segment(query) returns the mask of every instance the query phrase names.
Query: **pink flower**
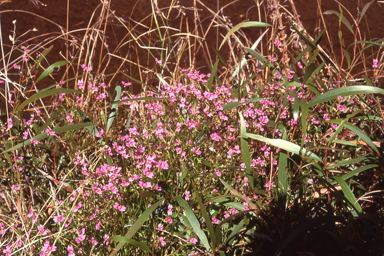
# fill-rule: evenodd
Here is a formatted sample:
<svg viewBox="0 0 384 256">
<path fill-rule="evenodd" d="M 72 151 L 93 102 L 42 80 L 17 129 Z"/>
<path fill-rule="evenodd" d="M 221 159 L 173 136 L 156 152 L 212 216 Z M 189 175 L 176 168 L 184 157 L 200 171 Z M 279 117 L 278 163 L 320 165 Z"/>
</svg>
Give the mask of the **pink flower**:
<svg viewBox="0 0 384 256">
<path fill-rule="evenodd" d="M 44 131 L 49 135 L 53 135 L 56 133 L 48 128 Z"/>
<path fill-rule="evenodd" d="M 18 186 L 12 185 L 11 188 L 12 190 L 16 191 L 20 190 L 20 186 Z"/>
<path fill-rule="evenodd" d="M 165 247 L 166 243 L 164 239 L 164 237 L 160 237 L 159 240 L 159 241 L 163 247 L 164 245 Z"/>
<path fill-rule="evenodd" d="M 105 234 L 104 237 L 104 244 L 108 245 L 109 243 L 109 235 Z"/>
<path fill-rule="evenodd" d="M 170 204 L 169 206 L 168 204 L 168 209 L 167 213 L 168 215 L 172 215 L 172 210 L 173 206 Z"/>
<path fill-rule="evenodd" d="M 43 225 L 39 225 L 38 227 L 38 231 L 43 235 L 45 235 L 49 232 L 46 230 L 45 230 Z"/>
<path fill-rule="evenodd" d="M 212 221 L 214 224 L 218 224 L 219 222 L 219 220 L 215 217 L 213 217 Z"/>
<path fill-rule="evenodd" d="M 44 245 L 42 249 L 42 252 L 50 253 L 51 252 L 56 251 L 57 247 L 55 246 L 50 246 L 49 241 L 50 240 L 46 240 Z"/>
<path fill-rule="evenodd" d="M 68 256 L 75 256 L 74 250 L 73 247 L 74 246 L 68 245 L 67 249 L 68 253 Z"/>
<path fill-rule="evenodd" d="M 55 223 L 64 221 L 64 216 L 62 215 L 57 215 L 59 216 L 54 216 L 54 221 Z"/>
<path fill-rule="evenodd" d="M 216 141 L 220 141 L 221 139 L 222 138 L 218 135 L 220 134 L 214 133 L 212 134 L 211 135 L 211 139 L 215 140 Z"/>
<path fill-rule="evenodd" d="M 197 239 L 195 238 L 188 238 L 187 241 L 192 243 L 195 244 L 197 243 Z"/>
<path fill-rule="evenodd" d="M 190 200 L 190 191 L 186 191 L 185 194 L 185 200 L 188 201 Z"/>
<path fill-rule="evenodd" d="M 373 62 L 372 68 L 373 66 L 373 68 L 377 68 L 378 66 L 378 59 L 374 59 Z"/>
<path fill-rule="evenodd" d="M 119 205 L 119 203 L 117 201 L 114 206 L 114 208 L 122 212 L 124 212 L 126 209 L 126 207 L 122 205 Z"/>
<path fill-rule="evenodd" d="M 166 222 L 167 222 L 171 224 L 173 222 L 172 218 L 168 217 L 165 218 Z"/>
<path fill-rule="evenodd" d="M 221 177 L 221 172 L 215 169 L 214 168 L 214 173 L 219 177 Z"/>
</svg>

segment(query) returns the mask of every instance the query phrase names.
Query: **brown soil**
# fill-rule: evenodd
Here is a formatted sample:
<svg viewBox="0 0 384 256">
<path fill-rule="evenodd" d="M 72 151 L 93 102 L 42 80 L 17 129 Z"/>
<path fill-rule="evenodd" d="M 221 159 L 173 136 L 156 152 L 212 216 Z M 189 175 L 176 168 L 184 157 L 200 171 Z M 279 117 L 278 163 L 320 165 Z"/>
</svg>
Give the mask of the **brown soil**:
<svg viewBox="0 0 384 256">
<path fill-rule="evenodd" d="M 1 15 L 1 26 L 4 43 L 10 45 L 8 37 L 14 29 L 12 21 L 16 20 L 16 32 L 19 42 L 25 42 L 25 47 L 31 47 L 54 35 L 58 36 L 61 32 L 60 27 L 66 29 L 67 13 L 67 1 L 47 0 L 39 0 L 47 5 L 38 8 L 28 0 L 14 0 L 13 2 L 0 5 Z M 136 1 L 126 0 L 112 0 L 111 9 L 115 11 L 116 15 L 126 21 L 127 26 L 135 24 L 134 21 L 141 21 L 144 25 L 153 27 L 150 19 L 146 18 L 151 12 L 150 0 L 140 0 Z M 265 17 L 260 18 L 256 4 L 258 0 L 250 1 L 243 0 L 232 3 L 228 0 L 219 0 L 220 8 L 229 4 L 223 11 L 229 22 L 235 25 L 244 21 L 265 21 Z M 69 31 L 85 28 L 90 20 L 95 9 L 100 4 L 100 0 L 85 0 L 81 1 L 69 0 Z M 295 0 L 296 7 L 305 28 L 314 38 L 319 32 L 319 21 L 321 17 L 317 7 L 317 0 Z M 384 21 L 381 17 L 382 13 L 381 8 L 375 1 L 367 12 L 367 20 L 363 19 L 359 27 L 366 36 L 366 40 L 384 38 Z M 324 19 L 336 56 L 340 57 L 340 46 L 338 38 L 338 17 L 334 15 L 324 15 Z M 128 53 L 132 61 L 139 60 L 142 65 L 152 68 L 155 66 L 153 59 L 146 50 L 137 53 L 132 49 L 123 46 L 117 54 L 124 55 Z M 116 44 L 126 36 L 127 32 L 116 20 L 111 20 L 111 24 L 115 24 L 108 35 L 109 39 L 108 44 L 111 52 L 115 50 Z M 60 52 L 65 55 L 64 40 L 56 41 L 46 46 L 55 45 L 47 60 L 51 63 L 60 59 Z M 194 1 L 182 0 L 177 3 L 184 7 L 185 22 L 188 18 L 190 29 L 193 28 L 194 14 L 192 10 Z M 343 0 L 339 1 L 355 16 L 368 1 Z M 205 32 L 212 19 L 212 15 L 197 2 L 197 7 L 200 11 L 200 16 Z M 321 11 L 338 10 L 338 3 L 333 0 L 322 0 L 321 5 Z M 247 28 L 244 31 L 253 43 L 265 29 Z M 179 15 L 183 15 L 175 9 L 170 13 L 169 26 L 179 28 Z M 347 46 L 354 41 L 354 35 L 342 24 L 343 37 Z M 201 57 L 201 50 L 194 66 L 205 72 L 209 72 L 205 59 Z M 215 47 L 216 43 L 216 28 L 211 28 L 206 38 L 208 44 Z M 122 61 L 114 58 L 106 73 L 113 73 Z M 217 1 L 201 1 L 209 8 L 215 11 L 217 7 Z M 125 67 L 131 71 L 132 76 L 138 77 L 138 69 L 131 64 Z M 328 39 L 324 38 L 320 45 L 330 52 Z M 226 44 L 220 52 L 224 59 L 229 58 Z M 227 31 L 223 28 L 219 28 L 219 44 Z M 163 0 L 158 4 L 162 7 L 168 7 L 172 1 Z M 344 11 L 344 16 L 353 24 L 352 18 Z M 289 10 L 291 10 L 288 0 L 282 4 Z M 124 77 L 120 77 L 113 82 L 115 86 Z M 37 28 L 37 32 L 32 32 L 22 35 L 33 28 Z M 366 58 L 372 59 L 372 52 L 368 51 Z M 76 32 L 73 36 L 82 36 L 84 32 Z M 189 67 L 190 63 L 188 63 L 186 58 L 182 65 Z M 41 83 L 40 88 L 51 84 L 45 84 Z M 48 36 L 37 36 L 52 33 Z M 358 2 L 361 9 L 357 10 Z M 183 29 L 187 27 L 184 21 Z M 365 67 L 359 67 L 360 72 Z M 370 30 L 366 29 L 368 23 Z M 94 17 L 97 17 L 97 10 Z M 288 28 L 290 24 L 285 24 Z M 143 32 L 148 30 L 143 28 Z M 32 37 L 36 38 L 28 41 Z M 5 47 L 5 51 L 10 50 Z"/>
</svg>

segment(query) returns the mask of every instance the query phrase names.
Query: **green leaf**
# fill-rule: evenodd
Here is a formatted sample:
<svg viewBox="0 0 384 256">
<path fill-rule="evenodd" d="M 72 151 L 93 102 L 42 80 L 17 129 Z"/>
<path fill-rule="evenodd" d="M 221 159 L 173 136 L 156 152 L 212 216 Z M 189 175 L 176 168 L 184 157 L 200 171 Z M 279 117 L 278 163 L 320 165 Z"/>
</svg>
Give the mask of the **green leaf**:
<svg viewBox="0 0 384 256">
<path fill-rule="evenodd" d="M 212 248 L 216 248 L 216 247 L 221 241 L 221 236 L 220 239 L 216 240 L 215 232 L 214 230 L 210 216 L 208 214 L 201 197 L 200 193 L 196 192 L 198 193 L 195 193 L 199 207 L 208 229 L 211 239 Z"/>
<path fill-rule="evenodd" d="M 91 121 L 85 113 L 78 109 L 76 110 L 75 111 L 76 115 L 85 123 L 91 122 Z M 99 132 L 95 125 L 91 125 L 93 126 L 87 126 L 87 128 L 91 134 L 92 136 L 96 137 L 95 135 Z M 99 137 L 98 139 L 100 139 Z"/>
<path fill-rule="evenodd" d="M 248 22 L 244 22 L 237 25 L 230 30 L 224 38 L 223 41 L 220 46 L 219 49 L 220 50 L 223 45 L 228 38 L 234 33 L 240 29 L 242 28 L 249 27 L 264 27 L 271 26 L 270 24 L 261 22 L 249 21 Z"/>
<path fill-rule="evenodd" d="M 314 45 L 318 45 L 323 38 L 325 34 L 326 30 L 327 29 L 323 29 L 319 35 L 317 36 L 313 42 Z"/>
<path fill-rule="evenodd" d="M 94 123 L 83 123 L 79 124 L 75 124 L 62 127 L 56 128 L 51 131 L 53 131 L 57 134 L 58 134 L 74 130 L 77 130 L 87 126 L 94 125 L 96 124 Z M 31 144 L 31 140 L 29 139 L 25 141 L 16 145 L 12 148 L 10 148 L 3 152 L 8 152 L 14 150 L 12 149 L 17 149 Z M 49 136 L 48 135 L 48 134 L 44 132 L 42 133 L 37 135 L 33 137 L 36 140 L 40 140 L 44 139 Z"/>
<path fill-rule="evenodd" d="M 360 163 L 367 160 L 368 159 L 366 155 L 363 156 L 358 158 L 345 160 L 341 161 L 338 162 L 334 164 L 327 167 L 327 169 L 332 169 L 337 167 L 351 164 L 356 163 Z"/>
<path fill-rule="evenodd" d="M 358 136 L 370 146 L 375 152 L 379 153 L 378 149 L 377 148 L 372 141 L 364 132 L 364 131 L 352 124 L 348 122 L 345 122 L 344 126 L 348 129 L 355 133 Z M 341 120 L 330 120 L 326 122 L 329 122 L 337 124 L 341 124 Z"/>
<path fill-rule="evenodd" d="M 39 76 L 35 82 L 35 84 L 36 84 L 43 79 L 49 75 L 53 72 L 54 68 L 60 67 L 68 64 L 70 62 L 66 61 L 59 61 L 55 63 L 54 63 L 50 66 Z"/>
<path fill-rule="evenodd" d="M 82 94 L 82 92 L 77 90 L 71 89 L 66 89 L 58 88 L 60 89 L 56 89 L 45 91 L 41 91 L 33 95 L 26 100 L 18 106 L 17 111 L 19 111 L 25 106 L 34 101 L 38 100 L 38 99 L 53 95 L 53 94 L 64 93 L 71 93 L 71 92 L 75 93 Z"/>
<path fill-rule="evenodd" d="M 194 232 L 199 238 L 205 247 L 208 251 L 211 251 L 211 247 L 210 246 L 207 238 L 204 232 L 201 230 L 199 221 L 197 219 L 195 215 L 189 206 L 186 201 L 179 196 L 174 197 L 179 204 L 181 206 L 185 209 L 185 213 L 188 220 L 191 225 Z"/>
<path fill-rule="evenodd" d="M 254 188 L 254 182 L 253 175 L 251 172 L 251 165 L 250 167 L 251 162 L 249 148 L 247 140 L 244 139 L 242 135 L 240 138 L 241 147 L 242 159 L 244 163 L 245 164 L 247 177 L 249 181 L 252 188 L 253 190 Z M 240 119 L 241 123 L 241 135 L 245 134 L 246 132 L 245 122 L 243 117 L 241 113 L 239 112 Z"/>
<path fill-rule="evenodd" d="M 314 159 L 321 162 L 323 161 L 315 154 L 311 152 L 307 152 L 307 150 L 291 142 L 286 141 L 281 139 L 272 139 L 266 138 L 262 136 L 248 133 L 245 133 L 241 135 L 244 136 L 242 137 L 254 139 L 267 143 L 271 144 L 273 146 L 278 147 L 287 151 L 297 154 L 301 156 L 307 156 L 311 159 Z"/>
<path fill-rule="evenodd" d="M 157 207 L 162 203 L 163 199 L 163 198 L 157 202 L 149 207 L 135 222 L 124 237 L 126 239 L 131 239 L 141 227 L 148 218 Z M 112 256 L 119 252 L 119 250 L 127 243 L 124 241 L 122 241 L 118 243 L 118 245 L 114 249 L 110 255 L 111 256 Z"/>
<path fill-rule="evenodd" d="M 245 47 L 245 48 L 250 54 L 255 55 L 253 54 L 259 55 L 262 59 L 263 57 L 259 54 L 255 51 L 255 50 L 257 46 L 260 42 L 266 33 L 267 33 L 268 29 L 257 39 L 257 41 L 250 47 L 252 48 Z M 247 58 L 245 56 L 241 61 L 239 65 L 235 70 L 231 76 L 230 80 L 232 80 L 241 70 L 246 63 L 247 62 Z M 264 62 L 263 63 L 264 65 Z"/>
<path fill-rule="evenodd" d="M 360 205 L 356 199 L 350 188 L 347 184 L 341 177 L 335 176 L 333 177 L 341 187 L 344 194 L 344 195 L 351 205 L 355 208 L 358 213 L 362 213 L 362 209 Z"/>
<path fill-rule="evenodd" d="M 142 249 L 144 251 L 151 252 L 150 248 L 148 246 L 145 242 L 139 242 L 133 239 L 127 239 L 119 235 L 115 235 L 110 238 L 111 241 L 122 242 L 126 243 L 131 244 Z"/>
<path fill-rule="evenodd" d="M 300 105 L 302 112 L 301 122 L 302 126 L 302 130 L 303 132 L 301 146 L 303 146 L 305 141 L 305 137 L 307 133 L 306 128 L 307 130 L 307 120 L 306 120 L 308 116 L 308 108 L 306 99 L 304 99 L 300 101 Z"/>
<path fill-rule="evenodd" d="M 351 64 L 351 59 L 349 54 L 346 49 L 343 48 L 343 51 L 344 55 L 346 58 L 348 66 L 349 69 Z"/>
<path fill-rule="evenodd" d="M 226 182 L 222 179 L 220 179 L 220 180 L 227 189 L 234 195 L 248 203 L 251 209 L 256 209 L 256 205 L 249 200 L 242 194 L 238 191 L 232 187 Z M 244 209 L 243 205 L 241 209 L 244 210 Z"/>
<path fill-rule="evenodd" d="M 313 49 L 317 49 L 319 47 L 313 43 L 315 42 L 313 42 L 304 36 L 297 28 L 289 18 L 287 18 L 288 21 L 292 27 L 297 33 L 300 37 L 301 38 Z M 339 71 L 339 69 L 338 67 L 333 61 L 323 50 L 319 48 L 320 49 L 319 54 L 338 71 Z M 321 59 L 320 61 L 322 62 Z M 309 52 L 309 49 L 308 50 Z"/>
<path fill-rule="evenodd" d="M 218 62 L 220 61 L 217 61 L 214 65 L 213 69 L 212 69 L 210 77 L 208 81 L 207 86 L 208 90 L 211 91 L 212 86 L 214 78 L 215 78 L 217 70 Z"/>
<path fill-rule="evenodd" d="M 366 4 L 365 5 L 362 10 L 360 14 L 359 21 L 360 22 L 363 17 L 364 17 L 365 13 L 372 3 L 373 3 L 377 0 L 372 0 L 372 1 Z"/>
<path fill-rule="evenodd" d="M 223 58 L 220 54 L 215 47 L 211 46 L 210 47 L 214 52 L 219 59 L 222 64 L 225 65 L 226 65 L 226 63 Z"/>
<path fill-rule="evenodd" d="M 264 65 L 266 62 L 267 64 L 267 60 L 260 54 L 256 51 L 250 48 L 246 47 L 245 46 L 245 50 L 246 50 L 253 56 L 257 59 Z"/>
<path fill-rule="evenodd" d="M 354 32 L 351 25 L 348 20 L 344 17 L 339 14 L 341 13 L 337 13 L 339 12 L 332 10 L 328 10 L 330 11 L 325 11 L 324 14 L 329 15 L 333 14 L 339 17 L 339 20 L 341 17 L 341 22 L 345 23 L 344 24 L 349 30 L 353 35 L 354 33 Z"/>
<path fill-rule="evenodd" d="M 313 73 L 316 69 L 316 65 L 312 63 L 311 65 L 310 63 L 310 65 L 306 67 L 306 69 L 303 80 L 303 83 L 306 83 L 308 79 L 312 76 Z"/>
<path fill-rule="evenodd" d="M 266 99 L 264 98 L 258 98 L 256 99 L 251 99 L 247 101 L 241 102 L 232 102 L 227 104 L 223 106 L 223 111 L 234 108 L 240 105 L 254 102 L 258 102 Z"/>
<path fill-rule="evenodd" d="M 348 118 L 347 118 L 343 120 L 342 120 L 335 131 L 332 134 L 328 141 L 328 145 L 330 145 L 338 134 L 339 134 L 342 129 L 344 128 L 345 124 L 348 120 Z"/>
<path fill-rule="evenodd" d="M 117 104 L 127 102 L 133 101 L 148 100 L 168 100 L 171 98 L 161 98 L 145 97 L 141 97 L 143 98 L 138 98 L 128 99 L 120 101 L 113 102 L 109 105 L 107 106 L 112 106 L 113 104 Z"/>
<path fill-rule="evenodd" d="M 243 228 L 244 224 L 244 220 L 241 220 L 239 223 L 234 225 L 233 228 L 233 229 L 230 235 L 229 235 L 227 240 L 226 243 L 228 246 L 232 246 L 232 240 L 236 238 L 237 237 L 239 237 L 239 233 L 242 228 Z"/>
<path fill-rule="evenodd" d="M 379 93 L 384 95 L 384 90 L 376 87 L 360 85 L 361 86 L 351 86 L 334 89 L 316 97 L 309 102 L 308 107 L 311 107 L 316 105 L 317 104 L 325 102 L 330 101 L 337 98 L 339 96 L 345 96 L 361 94 L 368 94 Z"/>
<path fill-rule="evenodd" d="M 287 151 L 283 150 L 281 150 L 279 154 L 278 171 L 278 185 L 280 194 L 285 197 L 286 193 L 287 195 L 288 183 L 288 174 L 286 169 L 287 167 Z M 286 130 L 284 130 L 282 139 L 285 140 L 286 140 L 287 136 Z"/>
<path fill-rule="evenodd" d="M 293 116 L 295 121 L 297 121 L 299 114 L 299 108 L 300 110 L 299 104 L 299 100 L 298 95 L 296 91 L 292 91 L 294 92 L 289 92 L 290 96 L 291 97 L 295 99 L 293 102 L 291 102 Z"/>
<path fill-rule="evenodd" d="M 374 168 L 381 167 L 377 164 L 371 164 L 367 165 L 357 168 L 354 170 L 348 173 L 341 176 L 342 179 L 345 180 L 346 180 L 360 173 L 361 172 Z"/>
<path fill-rule="evenodd" d="M 41 62 L 52 49 L 53 48 L 53 44 L 51 47 L 44 49 L 37 61 L 36 66 L 36 70 L 38 69 L 41 63 Z"/>
<path fill-rule="evenodd" d="M 106 129 L 106 133 L 108 133 L 109 129 L 110 129 L 117 114 L 118 104 L 119 103 L 113 103 L 112 106 L 110 115 L 109 115 Z M 119 102 L 121 95 L 121 88 L 120 86 L 116 86 L 115 91 L 116 89 L 116 96 L 114 100 L 114 102 Z"/>
</svg>

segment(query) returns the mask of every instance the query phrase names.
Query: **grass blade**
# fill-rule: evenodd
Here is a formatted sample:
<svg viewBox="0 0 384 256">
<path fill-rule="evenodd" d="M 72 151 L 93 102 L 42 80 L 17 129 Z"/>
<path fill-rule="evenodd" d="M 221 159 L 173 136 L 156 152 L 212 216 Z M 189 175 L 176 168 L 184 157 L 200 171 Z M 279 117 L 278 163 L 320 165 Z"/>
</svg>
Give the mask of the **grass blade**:
<svg viewBox="0 0 384 256">
<path fill-rule="evenodd" d="M 384 90 L 376 87 L 370 86 L 358 85 L 360 86 L 351 86 L 334 89 L 316 97 L 309 102 L 308 105 L 309 108 L 314 106 L 320 103 L 326 102 L 335 99 L 339 96 L 345 96 L 361 94 L 372 94 L 376 93 L 383 94 L 384 96 Z"/>
<path fill-rule="evenodd" d="M 345 23 L 344 24 L 349 30 L 353 35 L 354 33 L 354 32 L 350 23 L 349 22 L 344 16 L 340 17 L 340 13 L 337 13 L 339 12 L 332 10 L 328 10 L 330 11 L 325 11 L 324 14 L 329 15 L 333 14 L 339 17 L 339 20 L 341 17 L 341 22 Z"/>
<path fill-rule="evenodd" d="M 379 153 L 379 151 L 375 145 L 369 137 L 359 128 L 352 124 L 348 122 L 345 122 L 344 126 L 348 129 L 355 133 L 358 136 L 370 146 L 375 152 Z M 341 120 L 331 120 L 327 122 L 331 122 L 337 124 L 341 124 Z"/>
<path fill-rule="evenodd" d="M 95 125 L 97 123 L 81 123 L 79 124 L 75 124 L 57 128 L 52 130 L 53 131 L 57 134 L 58 134 L 70 131 L 77 130 L 83 128 L 87 126 Z M 29 139 L 25 141 L 16 145 L 12 148 L 7 149 L 9 150 L 3 151 L 5 152 L 3 153 L 12 151 L 13 149 L 17 149 L 31 144 L 31 140 Z M 44 139 L 49 136 L 48 135 L 48 134 L 44 132 L 42 133 L 37 135 L 33 137 L 36 140 L 40 140 Z"/>
<path fill-rule="evenodd" d="M 341 187 L 345 197 L 347 197 L 346 198 L 356 210 L 358 213 L 362 213 L 363 212 L 361 207 L 356 198 L 352 192 L 350 188 L 344 180 L 340 177 L 334 176 L 336 177 L 333 177 Z"/>
<path fill-rule="evenodd" d="M 280 194 L 285 197 L 286 193 L 287 195 L 288 183 L 288 174 L 286 169 L 287 167 L 287 151 L 283 150 L 281 150 L 279 154 L 278 171 L 278 185 Z M 285 130 L 284 131 L 282 139 L 285 140 L 286 140 L 287 136 L 287 134 Z"/>
<path fill-rule="evenodd" d="M 244 133 L 243 135 L 242 133 L 242 137 L 254 139 L 267 143 L 271 144 L 273 146 L 278 147 L 284 150 L 297 154 L 301 156 L 306 156 L 312 159 L 322 162 L 322 160 L 315 154 L 311 152 L 307 152 L 307 150 L 291 142 L 286 141 L 281 139 L 272 139 L 266 138 L 262 136 L 248 133 Z"/>
<path fill-rule="evenodd" d="M 223 45 L 228 38 L 234 33 L 237 31 L 242 28 L 249 27 L 264 27 L 271 26 L 270 24 L 261 22 L 249 21 L 248 22 L 244 22 L 237 25 L 230 30 L 224 38 L 219 48 L 219 51 Z"/>
<path fill-rule="evenodd" d="M 208 90 L 211 91 L 212 86 L 214 78 L 216 77 L 217 68 L 218 64 L 219 61 L 217 61 L 214 65 L 214 66 L 211 72 L 211 75 L 208 81 L 207 86 Z"/>
<path fill-rule="evenodd" d="M 249 181 L 252 188 L 253 190 L 254 188 L 254 181 L 253 176 L 251 172 L 251 165 L 250 167 L 251 162 L 249 148 L 247 140 L 245 138 L 244 139 L 242 135 L 246 133 L 245 121 L 241 113 L 239 111 L 239 114 L 241 122 L 241 134 L 240 138 L 241 146 L 242 159 L 244 163 L 245 164 L 247 177 Z"/>
<path fill-rule="evenodd" d="M 221 237 L 216 242 L 216 238 L 214 230 L 211 219 L 207 212 L 201 197 L 200 193 L 195 193 L 199 207 L 208 229 L 211 239 L 211 244 L 213 249 L 215 249 L 218 244 L 217 242 L 221 242 Z"/>
<path fill-rule="evenodd" d="M 185 210 L 186 216 L 188 220 L 191 225 L 194 232 L 199 238 L 205 247 L 208 251 L 211 251 L 211 247 L 210 246 L 207 238 L 204 232 L 201 230 L 199 221 L 197 219 L 194 213 L 189 206 L 186 201 L 179 196 L 174 197 L 181 207 L 182 206 Z"/>
<path fill-rule="evenodd" d="M 124 237 L 126 239 L 131 239 L 141 227 L 148 218 L 157 207 L 162 203 L 163 199 L 160 199 L 159 201 L 149 207 L 138 219 L 132 226 Z M 111 256 L 115 255 L 127 242 L 123 241 L 122 241 L 118 243 L 118 245 L 114 249 L 110 255 Z"/>
<path fill-rule="evenodd" d="M 151 251 L 147 244 L 143 242 L 139 242 L 133 239 L 127 239 L 119 235 L 115 235 L 110 238 L 111 241 L 122 242 L 126 243 L 131 244 L 142 249 L 144 251 L 150 252 Z"/>
<path fill-rule="evenodd" d="M 33 95 L 26 100 L 18 106 L 17 111 L 19 111 L 25 106 L 34 101 L 38 100 L 38 99 L 53 95 L 54 94 L 65 93 L 69 93 L 73 92 L 74 93 L 83 94 L 82 92 L 77 90 L 72 89 L 68 89 L 58 88 L 60 89 L 56 89 L 45 91 L 41 91 Z"/>
<path fill-rule="evenodd" d="M 66 61 L 59 61 L 55 63 L 54 63 L 50 66 L 39 76 L 35 82 L 35 84 L 36 84 L 43 79 L 52 73 L 54 69 L 55 68 L 67 65 L 70 62 Z"/>
<path fill-rule="evenodd" d="M 115 118 L 117 114 L 118 104 L 119 103 L 113 103 L 112 106 L 110 115 L 109 115 L 106 129 L 106 133 L 108 133 L 109 130 L 112 125 Z M 116 89 L 116 96 L 114 100 L 114 102 L 118 102 L 120 100 L 121 96 L 121 88 L 120 86 L 116 86 L 115 91 Z"/>
</svg>

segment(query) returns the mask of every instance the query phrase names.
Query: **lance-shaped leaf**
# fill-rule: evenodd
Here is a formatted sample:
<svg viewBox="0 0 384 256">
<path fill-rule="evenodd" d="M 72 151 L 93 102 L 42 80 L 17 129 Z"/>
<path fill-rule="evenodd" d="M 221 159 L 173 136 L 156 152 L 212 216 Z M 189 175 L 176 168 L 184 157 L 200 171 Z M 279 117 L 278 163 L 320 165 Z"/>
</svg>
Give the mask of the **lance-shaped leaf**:
<svg viewBox="0 0 384 256">
<path fill-rule="evenodd" d="M 309 108 L 314 106 L 320 103 L 326 102 L 335 99 L 339 96 L 345 96 L 361 94 L 370 94 L 379 93 L 384 95 L 384 90 L 376 87 L 360 85 L 361 86 L 351 86 L 339 88 L 332 90 L 329 91 L 316 97 L 309 102 L 308 105 Z"/>
<path fill-rule="evenodd" d="M 249 103 L 261 101 L 267 99 L 265 98 L 259 98 L 255 99 L 251 99 L 247 101 L 241 102 L 232 102 L 227 104 L 223 106 L 223 111 L 234 108 L 240 105 Z"/>
<path fill-rule="evenodd" d="M 205 207 L 200 194 L 197 192 L 195 195 L 198 202 L 199 207 L 206 224 L 207 224 L 208 229 L 211 239 L 212 248 L 216 248 L 216 247 L 219 241 L 220 243 L 221 237 L 217 242 L 214 229 L 212 223 L 211 219 Z"/>
<path fill-rule="evenodd" d="M 38 78 L 35 82 L 35 84 L 36 84 L 43 79 L 52 73 L 55 68 L 63 66 L 68 64 L 70 62 L 66 61 L 59 61 L 55 63 L 54 63 L 45 70 Z"/>
<path fill-rule="evenodd" d="M 75 110 L 75 112 L 80 119 L 85 123 L 91 122 L 91 121 L 87 115 L 83 112 L 80 110 Z M 92 135 L 93 136 L 97 138 L 97 139 L 101 139 L 94 136 L 99 132 L 95 125 L 91 125 L 93 126 L 87 126 L 87 128 Z"/>
<path fill-rule="evenodd" d="M 135 101 L 146 100 L 168 100 L 171 98 L 159 98 L 147 97 L 143 97 L 141 98 L 137 98 L 122 100 L 123 101 L 111 102 L 113 103 L 108 106 L 110 106 L 116 103 L 117 104 L 125 102 Z"/>
<path fill-rule="evenodd" d="M 186 201 L 179 196 L 174 197 L 181 207 L 182 206 L 185 210 L 186 216 L 188 220 L 191 225 L 194 232 L 199 238 L 204 246 L 209 252 L 211 249 L 208 240 L 204 232 L 201 230 L 199 221 L 197 219 L 194 213 L 189 206 Z"/>
<path fill-rule="evenodd" d="M 288 162 L 287 161 L 287 153 L 285 150 L 281 150 L 279 154 L 278 169 L 278 183 L 279 193 L 285 197 L 286 193 L 287 195 L 288 183 L 288 174 L 286 169 L 287 167 Z M 285 140 L 286 140 L 287 136 L 287 133 L 284 127 L 284 131 L 282 139 Z"/>
<path fill-rule="evenodd" d="M 107 134 L 109 130 L 112 125 L 115 118 L 117 114 L 118 104 L 119 103 L 113 103 L 112 105 L 111 112 L 108 118 L 106 130 L 106 132 Z M 117 85 L 115 89 L 117 94 L 116 95 L 114 102 L 118 102 L 120 100 L 121 94 L 121 87 Z"/>
<path fill-rule="evenodd" d="M 214 78 L 215 78 L 217 70 L 217 68 L 219 61 L 217 61 L 216 63 L 215 61 L 214 67 L 213 67 L 211 72 L 210 77 L 206 86 L 208 89 L 208 91 L 211 91 L 212 86 Z"/>
<path fill-rule="evenodd" d="M 133 239 L 127 239 L 119 235 L 115 235 L 110 238 L 111 241 L 122 242 L 126 243 L 131 244 L 142 249 L 144 251 L 151 252 L 150 248 L 148 246 L 145 242 L 140 242 Z"/>
<path fill-rule="evenodd" d="M 369 145 L 375 152 L 379 153 L 378 149 L 377 148 L 370 138 L 364 133 L 364 131 L 352 124 L 348 122 L 346 122 L 344 123 L 344 127 L 345 127 L 353 132 Z M 334 123 L 339 125 L 343 122 L 340 120 L 330 120 L 326 122 L 329 122 Z"/>
<path fill-rule="evenodd" d="M 325 11 L 324 14 L 328 15 L 333 14 L 339 17 L 339 20 L 341 17 L 341 22 L 345 23 L 344 24 L 349 30 L 353 35 L 354 33 L 354 32 L 351 25 L 347 19 L 343 16 L 341 16 L 339 12 L 332 10 L 328 10 L 330 11 Z"/>
<path fill-rule="evenodd" d="M 241 151 L 242 155 L 242 159 L 245 165 L 246 169 L 246 174 L 249 181 L 252 189 L 254 189 L 254 180 L 253 175 L 251 172 L 251 165 L 250 167 L 251 161 L 248 143 L 242 136 L 240 137 Z M 241 123 L 241 135 L 244 134 L 246 133 L 246 128 L 244 119 L 241 113 L 239 112 L 240 119 Z"/>
<path fill-rule="evenodd" d="M 36 63 L 36 70 L 39 69 L 40 64 L 41 62 L 50 51 L 52 50 L 53 46 L 53 44 L 51 47 L 44 49 L 42 53 L 41 53 L 39 58 L 38 59 Z"/>
<path fill-rule="evenodd" d="M 231 35 L 237 31 L 242 28 L 251 27 L 264 27 L 271 26 L 270 24 L 261 22 L 249 21 L 248 22 L 244 22 L 237 25 L 230 30 L 224 38 L 223 41 L 220 46 L 219 49 L 220 50 L 222 46 L 225 42 Z"/>
<path fill-rule="evenodd" d="M 52 130 L 53 131 L 57 134 L 58 134 L 70 131 L 77 130 L 83 128 L 87 126 L 95 125 L 95 123 L 81 123 L 79 124 L 75 124 L 57 128 Z M 12 148 L 10 148 L 3 152 L 8 152 L 14 150 L 12 149 L 17 149 L 31 144 L 31 140 L 29 139 L 25 141 L 16 145 Z M 37 135 L 33 137 L 34 139 L 39 141 L 40 140 L 45 139 L 49 135 L 45 132 L 42 133 Z"/>
<path fill-rule="evenodd" d="M 77 90 L 71 89 L 66 89 L 61 88 L 57 89 L 49 90 L 45 91 L 41 91 L 33 95 L 26 100 L 18 106 L 17 111 L 19 111 L 25 106 L 34 101 L 38 100 L 38 99 L 53 95 L 53 94 L 64 93 L 71 93 L 71 92 L 75 93 L 82 94 L 82 92 Z"/>
<path fill-rule="evenodd" d="M 340 177 L 334 176 L 336 177 L 333 177 L 341 187 L 344 194 L 344 195 L 351 205 L 355 208 L 358 213 L 362 213 L 362 209 L 356 198 L 352 192 L 350 188 L 344 180 Z"/>
<path fill-rule="evenodd" d="M 250 47 L 252 48 L 245 47 L 245 48 L 251 55 L 258 54 L 255 50 L 257 46 L 260 42 L 266 33 L 267 33 L 268 29 L 258 38 L 258 40 Z M 241 61 L 239 65 L 235 70 L 231 76 L 230 80 L 232 80 L 240 71 L 246 63 L 247 62 L 247 58 L 245 56 Z M 264 61 L 262 61 L 262 64 L 264 64 Z M 261 56 L 260 54 L 261 58 L 264 58 Z"/>
<path fill-rule="evenodd" d="M 163 198 L 157 202 L 149 207 L 136 221 L 132 226 L 124 237 L 124 238 L 128 240 L 132 238 L 141 227 L 148 218 L 156 208 L 160 205 L 163 200 Z M 115 247 L 110 255 L 111 256 L 115 255 L 127 242 L 125 241 L 120 241 L 116 247 L 116 249 Z"/>
<path fill-rule="evenodd" d="M 244 136 L 242 137 L 255 139 L 263 142 L 271 144 L 271 145 L 285 150 L 299 155 L 302 156 L 306 156 L 310 158 L 310 159 L 314 159 L 319 161 L 322 162 L 322 160 L 315 154 L 311 152 L 307 152 L 307 150 L 291 142 L 280 139 L 272 139 L 266 138 L 262 136 L 248 133 L 246 133 L 241 135 Z"/>
</svg>

